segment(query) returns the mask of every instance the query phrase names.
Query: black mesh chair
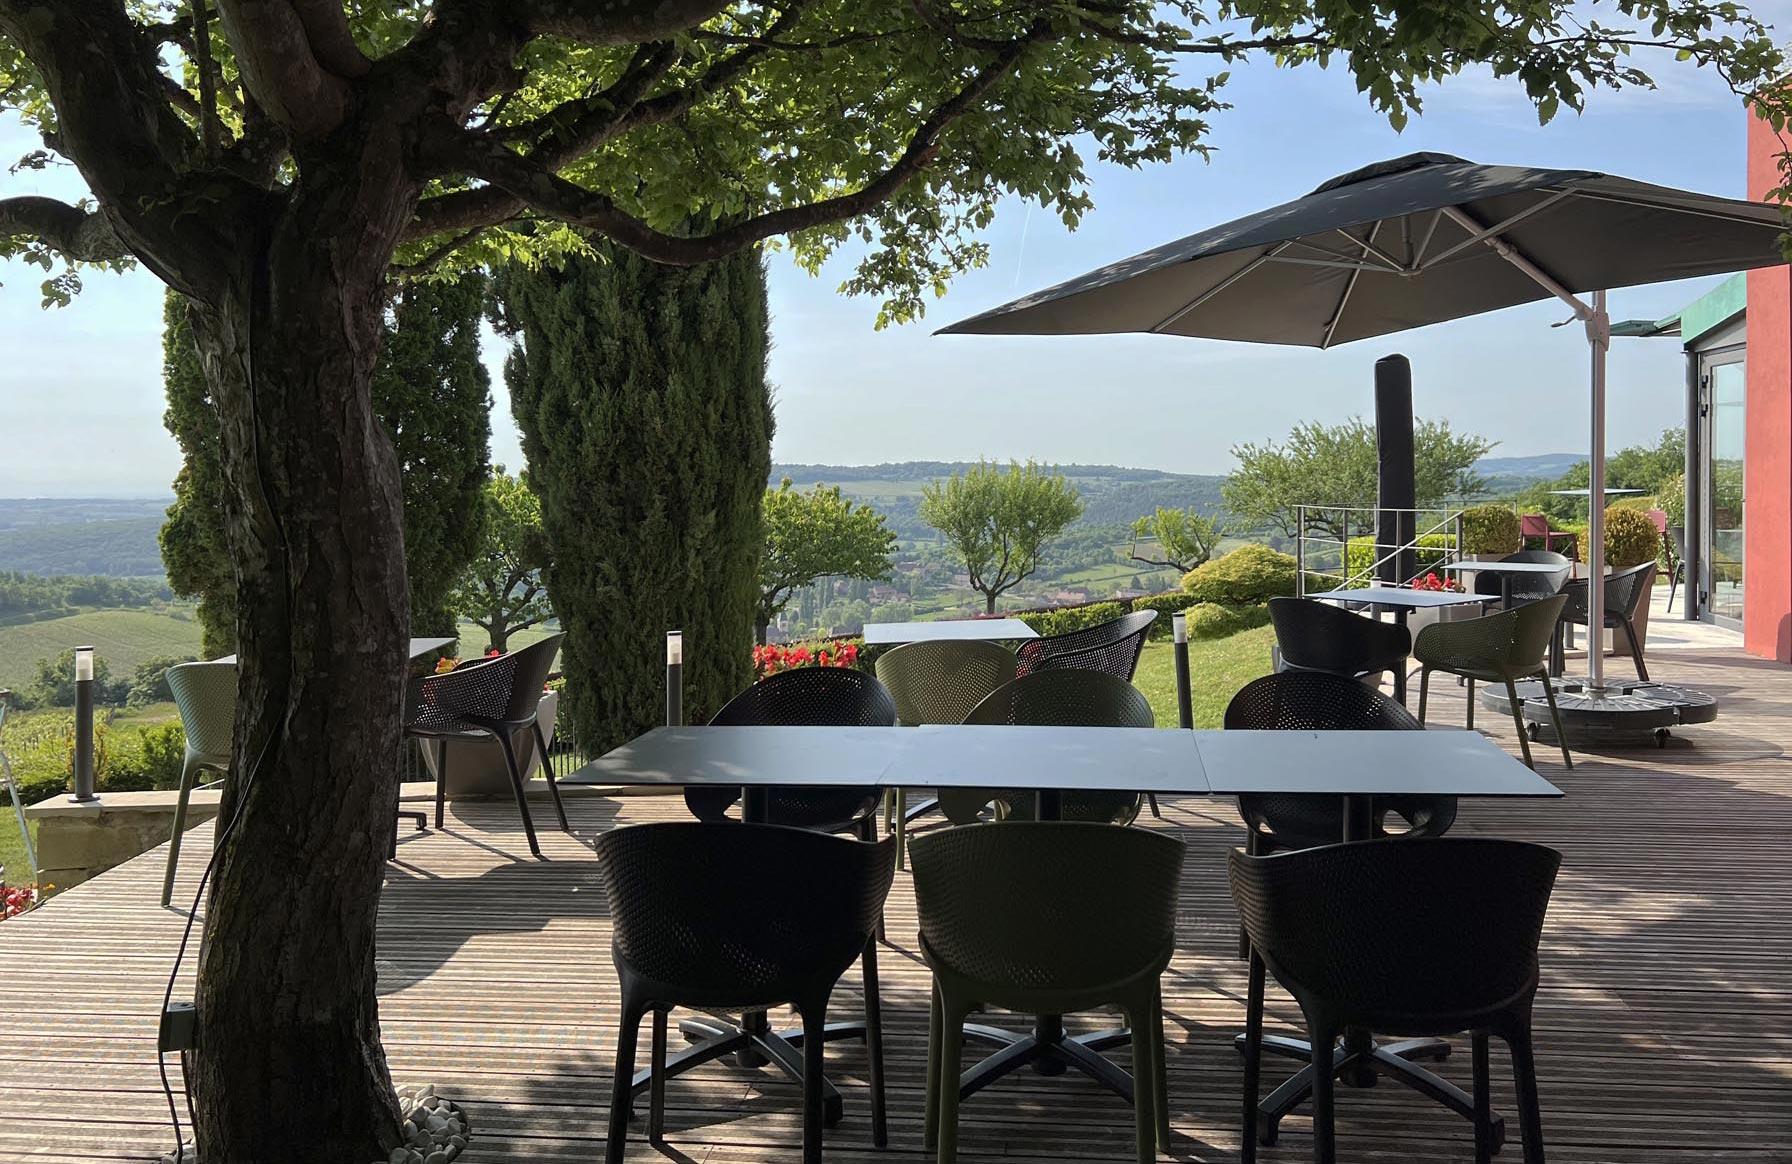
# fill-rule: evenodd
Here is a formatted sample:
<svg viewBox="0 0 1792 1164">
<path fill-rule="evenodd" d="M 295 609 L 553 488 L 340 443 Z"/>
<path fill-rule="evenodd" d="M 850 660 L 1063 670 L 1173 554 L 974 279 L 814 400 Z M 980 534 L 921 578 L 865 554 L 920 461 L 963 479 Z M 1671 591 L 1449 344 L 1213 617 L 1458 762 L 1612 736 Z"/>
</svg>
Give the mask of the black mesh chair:
<svg viewBox="0 0 1792 1164">
<path fill-rule="evenodd" d="M 1524 1162 L 1543 1164 L 1544 1154 L 1532 1044 L 1531 1008 L 1539 977 L 1537 947 L 1561 855 L 1533 844 L 1483 838 L 1434 838 L 1414 841 L 1364 841 L 1260 857 L 1234 851 L 1229 859 L 1232 895 L 1251 940 L 1243 1103 L 1243 1160 L 1256 1160 L 1259 1081 L 1266 969 L 1292 994 L 1304 1014 L 1314 1054 L 1313 1091 L 1314 1160 L 1322 1164 L 1334 1161 L 1333 1078 L 1345 1064 L 1334 1060 L 1334 1042 L 1349 1027 L 1428 1036 L 1472 1032 L 1476 1160 L 1488 1164 L 1494 1149 L 1488 1059 L 1490 1034 L 1508 1042 L 1516 1076 Z M 1387 1051 L 1368 1051 L 1370 1067 Z"/>
<path fill-rule="evenodd" d="M 1547 599 L 1560 592 L 1569 578 L 1572 568 L 1571 560 L 1562 554 L 1546 550 L 1521 550 L 1498 559 L 1502 562 L 1547 564 L 1560 567 L 1558 571 L 1547 573 L 1500 574 L 1492 572 L 1477 572 L 1475 580 L 1475 593 L 1483 595 L 1509 595 L 1513 605 Z"/>
<path fill-rule="evenodd" d="M 1605 628 L 1621 632 L 1629 644 L 1638 680 L 1649 682 L 1641 637 L 1636 631 L 1635 620 L 1649 592 L 1649 585 L 1657 565 L 1653 561 L 1605 576 L 1603 624 Z M 1564 643 L 1566 628 L 1570 625 L 1587 626 L 1590 618 L 1588 579 L 1577 579 L 1564 586 L 1566 601 L 1553 632 L 1550 648 L 1550 674 L 1560 676 L 1564 669 Z M 1595 649 L 1593 640 L 1597 637 L 1589 633 L 1589 649 Z"/>
<path fill-rule="evenodd" d="M 1269 599 L 1268 610 L 1282 658 L 1288 669 L 1321 672 L 1357 678 L 1403 669 L 1411 647 L 1411 636 L 1406 626 L 1396 623 L 1385 623 L 1352 612 L 1328 602 L 1302 598 L 1280 597 Z"/>
<path fill-rule="evenodd" d="M 527 801 L 522 769 L 512 737 L 520 731 L 531 730 L 562 831 L 570 831 L 548 755 L 547 741 L 537 719 L 537 708 L 563 636 L 556 634 L 514 651 L 416 680 L 408 687 L 405 736 L 437 741 L 435 823 L 437 830 L 443 827 L 450 740 L 494 737 L 501 746 L 530 849 L 537 858 L 541 855 Z"/>
<path fill-rule="evenodd" d="M 965 724 L 1145 728 L 1155 728 L 1155 719 L 1148 699 L 1129 683 L 1101 672 L 1080 670 L 1046 670 L 1017 679 L 993 691 L 964 717 Z M 992 809 L 1000 820 L 1025 820 L 1034 817 L 1035 793 L 1019 790 L 941 789 L 939 802 L 947 818 L 956 824 L 976 823 L 986 809 Z M 1085 791 L 1062 793 L 1060 814 L 1062 819 L 1127 825 L 1139 814 L 1140 793 Z"/>
<path fill-rule="evenodd" d="M 1112 621 L 1081 630 L 1027 641 L 1017 651 L 1017 676 L 1024 677 L 1036 671 L 1067 668 L 1099 671 L 1129 682 L 1133 677 L 1151 625 L 1158 616 L 1155 610 L 1132 612 Z"/>
<path fill-rule="evenodd" d="M 862 956 L 874 1143 L 887 1144 L 880 1017 L 872 933 L 894 876 L 894 839 L 868 845 L 811 831 L 767 826 L 687 822 L 643 825 L 610 830 L 595 840 L 596 860 L 608 897 L 622 1004 L 605 1155 L 607 1164 L 620 1164 L 624 1157 L 640 1019 L 652 1012 L 649 1139 L 662 1145 L 668 1013 L 673 1006 L 751 1011 L 789 1002 L 799 1012 L 803 1027 L 803 1162 L 821 1161 L 826 1008 L 836 982 Z M 740 1047 L 753 1039 L 742 1031 Z M 736 1048 L 722 1045 L 716 1057 Z"/>
<path fill-rule="evenodd" d="M 730 700 L 710 721 L 710 726 L 896 726 L 897 705 L 887 689 L 873 677 L 848 667 L 798 667 L 760 680 Z M 776 787 L 766 790 L 766 823 L 830 832 L 852 832 L 868 842 L 875 836 L 875 813 L 882 796 L 881 788 L 800 789 Z M 691 786 L 685 792 L 686 807 L 701 821 L 721 821 L 741 796 L 739 787 Z"/>
<path fill-rule="evenodd" d="M 922 953 L 933 973 L 924 1147 L 937 1149 L 938 1164 L 952 1164 L 956 1157 L 964 1023 L 980 1005 L 1027 1013 L 1059 1015 L 1119 1005 L 1132 1035 L 1137 1159 L 1154 1160 L 1154 1148 L 1169 1149 L 1160 978 L 1173 955 L 1183 843 L 1162 833 L 1068 822 L 1035 823 L 950 829 L 915 838 L 910 847 Z"/>
<path fill-rule="evenodd" d="M 1558 594 L 1491 615 L 1426 626 L 1414 640 L 1414 657 L 1420 662 L 1420 693 L 1418 719 L 1425 722 L 1430 676 L 1434 669 L 1467 679 L 1466 727 L 1474 729 L 1475 681 L 1504 683 L 1525 764 L 1534 768 L 1529 736 L 1515 682 L 1533 678 L 1541 680 L 1565 766 L 1573 767 L 1549 674 L 1548 652 L 1567 595 Z"/>
</svg>

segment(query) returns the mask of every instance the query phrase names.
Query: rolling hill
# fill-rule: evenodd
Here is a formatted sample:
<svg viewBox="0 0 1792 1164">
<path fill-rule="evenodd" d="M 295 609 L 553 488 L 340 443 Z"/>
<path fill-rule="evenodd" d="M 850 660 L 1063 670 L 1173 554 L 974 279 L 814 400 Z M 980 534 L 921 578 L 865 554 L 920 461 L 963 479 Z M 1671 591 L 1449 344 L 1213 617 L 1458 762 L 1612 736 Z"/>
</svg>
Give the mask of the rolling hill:
<svg viewBox="0 0 1792 1164">
<path fill-rule="evenodd" d="M 80 645 L 94 645 L 97 656 L 105 660 L 113 676 L 128 676 L 140 661 L 159 656 L 197 656 L 200 645 L 201 629 L 184 607 L 168 611 L 114 609 L 93 611 L 43 621 L 0 627 L 0 687 L 22 688 L 32 683 L 39 658 L 53 658 L 64 650 Z"/>
</svg>

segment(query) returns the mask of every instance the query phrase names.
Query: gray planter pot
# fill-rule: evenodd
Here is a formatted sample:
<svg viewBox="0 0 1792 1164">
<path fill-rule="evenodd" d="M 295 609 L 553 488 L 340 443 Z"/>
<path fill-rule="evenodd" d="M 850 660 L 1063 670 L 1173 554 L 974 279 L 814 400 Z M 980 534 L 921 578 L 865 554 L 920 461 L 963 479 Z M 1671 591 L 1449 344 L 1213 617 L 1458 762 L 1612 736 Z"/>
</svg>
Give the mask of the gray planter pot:
<svg viewBox="0 0 1792 1164">
<path fill-rule="evenodd" d="M 512 791 L 501 745 L 494 739 L 450 740 L 446 746 L 448 751 L 446 796 L 451 800 L 512 796 Z M 537 754 L 533 732 L 526 729 L 513 734 L 512 743 L 526 780 L 540 771 L 542 758 Z M 544 694 L 538 706 L 537 717 L 545 738 L 552 746 L 559 693 L 551 691 Z M 423 740 L 423 757 L 431 775 L 436 776 L 436 743 Z"/>
</svg>

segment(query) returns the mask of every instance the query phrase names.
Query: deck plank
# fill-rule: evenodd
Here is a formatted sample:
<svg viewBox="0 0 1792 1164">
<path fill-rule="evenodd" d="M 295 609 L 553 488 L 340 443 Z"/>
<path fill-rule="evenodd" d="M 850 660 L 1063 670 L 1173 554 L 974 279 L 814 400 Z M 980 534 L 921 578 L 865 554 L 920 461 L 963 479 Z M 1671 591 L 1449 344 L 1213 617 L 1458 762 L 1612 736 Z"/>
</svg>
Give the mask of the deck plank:
<svg viewBox="0 0 1792 1164">
<path fill-rule="evenodd" d="M 1530 839 L 1561 848 L 1566 858 L 1544 940 L 1544 987 L 1537 1006 L 1539 1068 L 1551 1160 L 1576 1164 L 1792 1163 L 1792 764 L 1792 670 L 1707 650 L 1652 657 L 1661 678 L 1705 685 L 1726 701 L 1718 723 L 1681 732 L 1667 746 L 1578 754 L 1571 773 L 1551 748 L 1537 748 L 1541 770 L 1569 794 L 1559 802 L 1464 803 L 1457 832 Z M 572 837 L 542 826 L 547 863 L 530 862 L 512 806 L 499 802 L 459 805 L 443 833 L 404 834 L 382 898 L 380 960 L 383 1038 L 399 1082 L 431 1081 L 467 1108 L 477 1134 L 468 1161 L 591 1161 L 601 1153 L 617 997 L 603 894 L 587 843 L 604 828 L 685 816 L 675 796 L 569 799 Z M 163 856 L 158 850 L 56 898 L 37 913 L 0 926 L 0 971 L 15 993 L 0 1015 L 0 1159 L 66 1164 L 153 1159 L 173 1144 L 154 1056 L 155 1018 L 184 916 L 156 908 Z M 1238 1063 L 1229 1038 L 1241 1026 L 1245 968 L 1231 955 L 1236 926 L 1224 880 L 1225 853 L 1240 839 L 1236 814 L 1224 800 L 1165 799 L 1165 821 L 1142 821 L 1188 842 L 1177 957 L 1165 981 L 1171 1100 L 1178 1159 L 1236 1160 Z M 1130 1160 L 1130 1113 L 1083 1078 L 1020 1074 L 966 1103 L 961 1148 L 966 1159 L 1031 1164 Z M 849 1164 L 919 1159 L 927 976 L 913 949 L 914 907 L 906 875 L 899 875 L 887 912 L 893 946 L 881 956 L 893 1146 L 877 1153 L 867 1143 L 862 1047 L 830 1047 L 830 1074 L 845 1091 L 849 1117 L 829 1134 L 829 1158 Z M 798 1092 L 778 1075 L 713 1064 L 669 1085 L 668 1129 L 675 1156 L 696 1164 L 751 1164 L 797 1156 Z M 1339 1157 L 1353 1161 L 1470 1160 L 1473 1146 L 1467 1125 L 1392 1085 L 1339 1092 Z M 1309 1159 L 1309 1121 L 1295 1115 L 1264 1162 Z M 1441 731 L 1463 723 L 1462 693 L 1446 681 L 1433 690 L 1432 722 Z M 1271 991 L 1270 1026 L 1289 1029 L 1298 1015 L 1287 997 Z M 1515 752 L 1511 725 L 1482 710 L 1476 724 Z M 1495 1048 L 1496 1102 L 1512 1102 L 1505 1055 Z M 861 1005 L 852 974 L 833 1003 L 836 1016 Z M 1466 1085 L 1465 1052 L 1440 1066 L 1446 1076 Z M 641 1135 L 631 1140 L 630 1159 L 658 1159 Z M 191 898 L 199 862 L 183 867 L 180 891 Z M 205 852 L 204 825 L 186 851 Z M 190 966 L 176 994 L 190 993 Z"/>
</svg>

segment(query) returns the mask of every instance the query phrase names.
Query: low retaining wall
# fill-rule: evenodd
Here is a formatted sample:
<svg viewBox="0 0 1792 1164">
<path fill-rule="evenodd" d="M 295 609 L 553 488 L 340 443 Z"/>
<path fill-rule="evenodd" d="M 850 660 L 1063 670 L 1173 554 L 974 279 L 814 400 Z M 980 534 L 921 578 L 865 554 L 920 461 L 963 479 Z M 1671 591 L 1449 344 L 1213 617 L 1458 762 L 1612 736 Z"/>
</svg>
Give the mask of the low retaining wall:
<svg viewBox="0 0 1792 1164">
<path fill-rule="evenodd" d="M 103 793 L 96 801 L 78 805 L 63 794 L 25 808 L 26 817 L 36 824 L 36 851 L 39 864 L 39 883 L 64 889 L 83 882 L 168 841 L 173 824 L 177 794 L 173 791 Z M 212 819 L 218 811 L 219 791 L 201 789 L 191 793 L 187 820 L 190 827 Z"/>
</svg>

